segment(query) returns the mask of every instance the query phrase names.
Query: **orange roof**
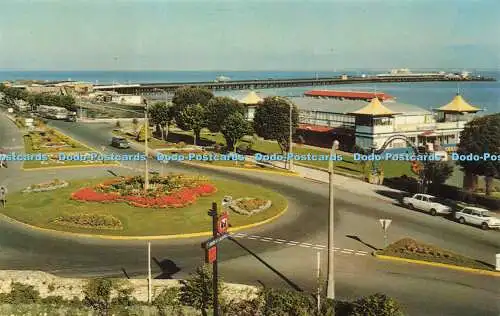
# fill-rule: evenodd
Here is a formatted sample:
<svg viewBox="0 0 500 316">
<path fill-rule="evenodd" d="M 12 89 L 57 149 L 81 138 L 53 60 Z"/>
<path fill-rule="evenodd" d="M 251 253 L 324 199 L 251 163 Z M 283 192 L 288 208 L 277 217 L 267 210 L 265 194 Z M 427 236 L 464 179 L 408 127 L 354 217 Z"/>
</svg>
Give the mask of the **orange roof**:
<svg viewBox="0 0 500 316">
<path fill-rule="evenodd" d="M 390 95 L 380 92 L 374 93 L 370 92 L 356 91 L 346 91 L 324 90 L 311 90 L 306 92 L 303 94 L 307 96 L 320 97 L 333 97 L 337 98 L 356 99 L 361 99 L 370 100 L 374 98 L 377 98 L 383 101 L 390 99 L 394 99 L 394 97 Z"/>
<path fill-rule="evenodd" d="M 378 98 L 373 98 L 369 104 L 358 110 L 350 113 L 351 114 L 365 115 L 372 116 L 388 116 L 392 115 L 397 114 L 385 106 L 380 102 Z"/>
</svg>

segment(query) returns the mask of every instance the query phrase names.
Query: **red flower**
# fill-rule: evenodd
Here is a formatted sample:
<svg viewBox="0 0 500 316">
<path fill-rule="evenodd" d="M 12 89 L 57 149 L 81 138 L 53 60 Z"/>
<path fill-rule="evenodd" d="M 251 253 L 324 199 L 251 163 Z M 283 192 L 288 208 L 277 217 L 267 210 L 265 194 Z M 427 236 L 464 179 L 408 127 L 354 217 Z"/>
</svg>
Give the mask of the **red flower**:
<svg viewBox="0 0 500 316">
<path fill-rule="evenodd" d="M 135 196 L 129 195 L 125 196 L 121 195 L 117 192 L 106 193 L 102 192 L 97 192 L 92 188 L 83 188 L 73 193 L 72 198 L 76 200 L 98 202 L 118 202 L 125 201 L 132 205 L 139 207 L 155 207 L 159 208 L 176 207 L 183 207 L 195 202 L 198 196 L 205 196 L 213 194 L 217 191 L 216 187 L 208 183 L 204 183 L 192 188 L 184 188 L 167 195 L 160 195 L 155 197 Z M 110 184 L 109 180 L 106 184 Z"/>
</svg>

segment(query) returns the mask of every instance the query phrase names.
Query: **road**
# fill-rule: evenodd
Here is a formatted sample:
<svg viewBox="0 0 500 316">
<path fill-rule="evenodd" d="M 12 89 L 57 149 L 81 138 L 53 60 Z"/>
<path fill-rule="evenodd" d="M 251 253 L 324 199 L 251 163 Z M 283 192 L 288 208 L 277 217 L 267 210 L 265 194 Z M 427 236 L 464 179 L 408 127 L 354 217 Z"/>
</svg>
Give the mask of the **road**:
<svg viewBox="0 0 500 316">
<path fill-rule="evenodd" d="M 500 252 L 499 232 L 481 230 L 404 209 L 375 199 L 357 195 L 337 187 L 335 236 L 336 240 L 336 293 L 339 298 L 348 298 L 380 292 L 393 296 L 402 303 L 410 315 L 499 315 L 500 286 L 498 279 L 442 269 L 380 261 L 366 254 L 372 250 L 370 246 L 381 247 L 383 242 L 378 219 L 389 218 L 393 220 L 389 233 L 390 242 L 407 236 L 467 255 L 494 265 L 494 254 Z M 312 290 L 315 286 L 316 251 L 322 252 L 323 268 L 326 268 L 326 224 L 328 204 L 328 186 L 298 178 L 248 172 L 218 171 L 171 163 L 167 167 L 169 171 L 195 172 L 222 178 L 226 177 L 268 187 L 286 196 L 290 205 L 289 211 L 276 222 L 238 235 L 235 240 L 252 251 L 269 265 L 283 274 L 288 280 L 278 276 L 256 258 L 231 241 L 224 242 L 221 251 L 221 274 L 226 281 L 254 284 L 261 282 L 270 286 L 288 286 L 292 283 L 304 290 Z M 144 242 L 122 242 L 86 239 L 61 238 L 21 229 L 15 225 L 2 221 L 0 225 L 0 269 L 37 269 L 65 276 L 122 275 L 122 268 L 131 276 L 143 276 L 146 271 L 146 250 Z M 168 275 L 168 259 L 182 269 L 172 277 L 183 278 L 202 262 L 202 252 L 199 245 L 202 239 L 153 242 L 153 253 L 165 271 L 155 265 L 154 273 Z M 96 148 L 109 143 L 109 126 L 96 123 L 84 125 L 62 122 L 52 122 L 56 127 Z M 36 181 L 53 177 L 46 171 L 19 172 L 14 167 L 0 170 L 1 182 L 8 181 L 10 190 L 16 190 Z M 0 146 L 19 146 L 13 125 L 0 117 Z M 83 173 L 78 169 L 57 170 L 57 176 L 64 179 L 89 177 L 88 172 Z M 131 172 L 125 168 L 92 168 L 92 176 L 102 176 L 110 169 L 121 174 Z M 158 168 L 158 163 L 152 163 L 153 168 Z M 357 236 L 361 241 L 346 236 Z M 109 147 L 105 150 L 116 150 Z"/>
</svg>

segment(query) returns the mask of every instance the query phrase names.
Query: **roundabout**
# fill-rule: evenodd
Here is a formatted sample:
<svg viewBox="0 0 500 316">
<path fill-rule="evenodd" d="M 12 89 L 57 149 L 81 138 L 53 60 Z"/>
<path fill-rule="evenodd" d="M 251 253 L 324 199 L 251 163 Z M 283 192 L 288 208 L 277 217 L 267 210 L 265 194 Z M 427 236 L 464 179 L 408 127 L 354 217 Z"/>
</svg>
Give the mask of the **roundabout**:
<svg viewBox="0 0 500 316">
<path fill-rule="evenodd" d="M 213 201 L 220 201 L 227 195 L 239 199 L 251 196 L 267 201 L 273 201 L 271 206 L 260 212 L 244 214 L 228 209 L 231 220 L 231 230 L 235 231 L 242 228 L 254 227 L 260 224 L 276 218 L 286 210 L 287 202 L 282 195 L 259 186 L 221 179 L 212 180 L 205 177 L 195 177 L 182 174 L 173 174 L 162 177 L 152 177 L 147 195 L 143 192 L 143 178 L 139 176 L 75 180 L 68 185 L 49 192 L 19 192 L 11 194 L 7 207 L 0 210 L 4 215 L 33 228 L 79 234 L 129 238 L 144 237 L 152 239 L 192 237 L 210 234 L 211 223 L 207 213 Z"/>
</svg>

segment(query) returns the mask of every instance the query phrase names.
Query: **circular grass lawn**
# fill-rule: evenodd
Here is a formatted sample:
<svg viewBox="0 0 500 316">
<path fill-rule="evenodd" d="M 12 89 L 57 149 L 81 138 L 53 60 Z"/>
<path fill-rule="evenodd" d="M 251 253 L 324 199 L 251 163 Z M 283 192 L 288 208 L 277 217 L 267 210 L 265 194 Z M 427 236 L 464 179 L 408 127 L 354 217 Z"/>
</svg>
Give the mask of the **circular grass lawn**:
<svg viewBox="0 0 500 316">
<path fill-rule="evenodd" d="M 68 187 L 48 192 L 30 193 L 14 193 L 10 195 L 6 208 L 0 208 L 0 212 L 18 221 L 38 227 L 68 232 L 120 236 L 153 236 L 205 232 L 212 231 L 211 217 L 206 214 L 211 207 L 212 202 L 217 202 L 220 208 L 220 202 L 225 195 L 230 195 L 235 199 L 243 197 L 253 197 L 272 201 L 272 206 L 263 212 L 250 216 L 240 215 L 229 210 L 229 223 L 233 227 L 256 223 L 272 217 L 283 211 L 287 205 L 286 199 L 279 194 L 259 186 L 244 184 L 235 181 L 219 180 L 210 180 L 217 188 L 217 193 L 207 197 L 198 197 L 195 203 L 182 208 L 143 208 L 131 206 L 125 202 L 113 203 L 81 202 L 70 199 L 71 193 L 80 188 L 95 185 L 107 179 L 74 181 Z M 74 215 L 81 213 L 111 215 L 121 220 L 123 229 L 119 230 L 97 229 L 74 227 L 53 223 L 52 220 L 61 216 Z"/>
</svg>

